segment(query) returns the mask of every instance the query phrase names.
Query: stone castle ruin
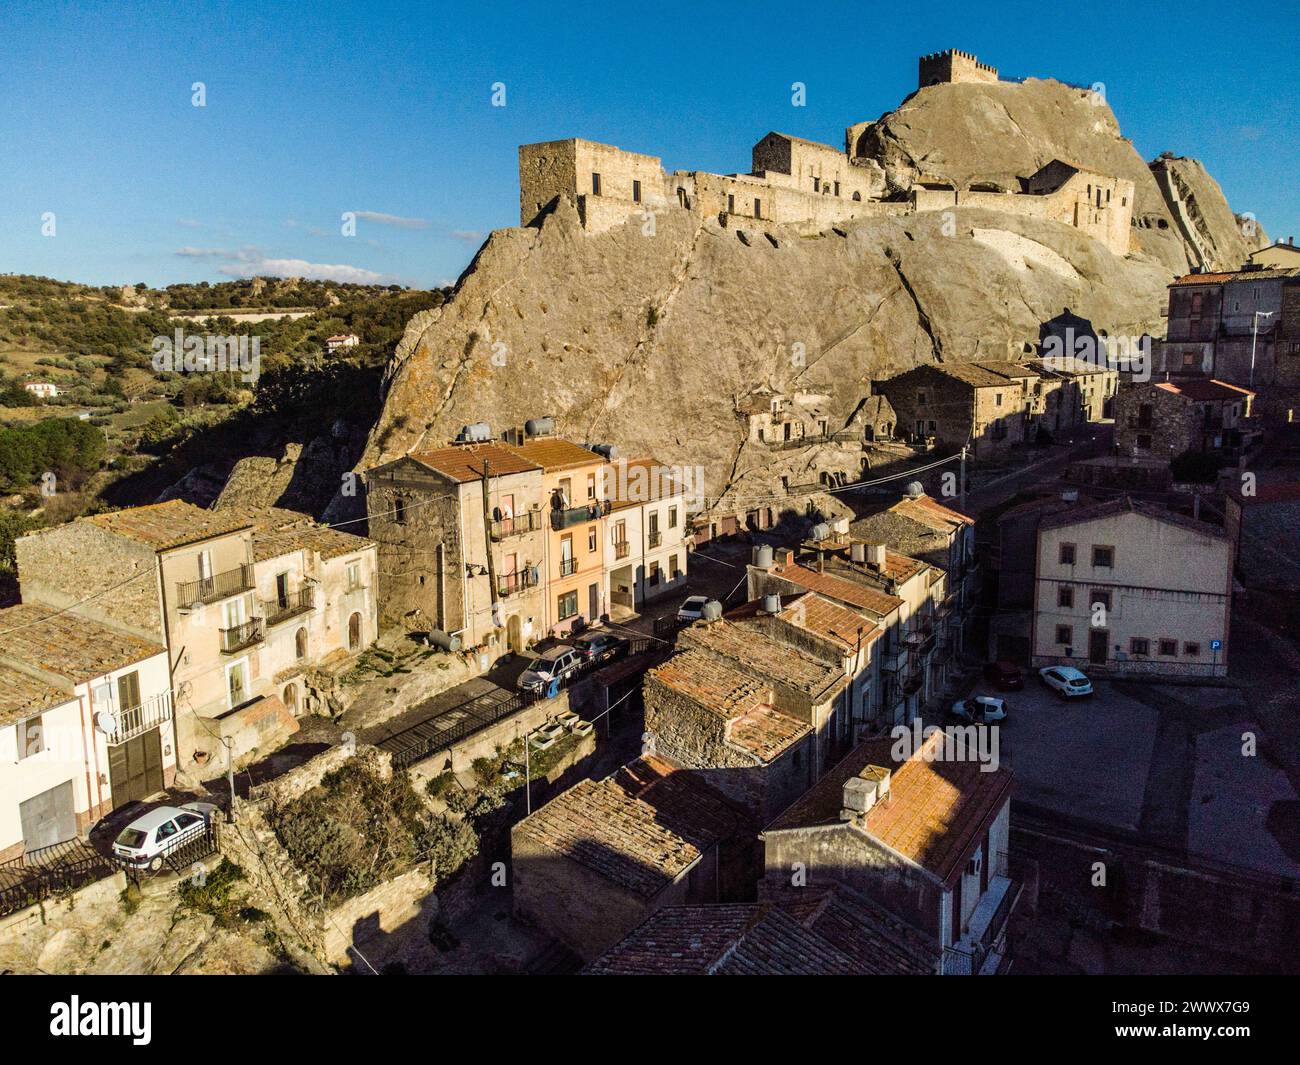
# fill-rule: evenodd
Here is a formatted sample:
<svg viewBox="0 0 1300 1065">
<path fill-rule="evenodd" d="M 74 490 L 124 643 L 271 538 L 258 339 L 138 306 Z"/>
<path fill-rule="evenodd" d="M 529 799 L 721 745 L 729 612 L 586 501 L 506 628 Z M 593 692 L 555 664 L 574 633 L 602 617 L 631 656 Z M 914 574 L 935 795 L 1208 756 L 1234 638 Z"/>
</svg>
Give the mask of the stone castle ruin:
<svg viewBox="0 0 1300 1065">
<path fill-rule="evenodd" d="M 684 210 L 765 230 L 768 225 L 788 226 L 804 233 L 816 233 L 857 218 L 895 216 L 960 207 L 975 207 L 1056 221 L 1076 228 L 1104 244 L 1116 256 L 1128 255 L 1135 185 L 1129 180 L 1088 171 L 1062 160 L 1053 160 L 1012 189 L 974 182 L 963 188 L 922 178 L 906 189 L 890 188 L 883 167 L 866 153 L 862 135 L 872 123 L 858 123 L 846 129 L 844 149 L 772 131 L 754 144 L 750 173 L 722 175 L 698 171 L 665 172 L 660 158 L 578 138 L 522 145 L 519 150 L 520 220 L 526 227 L 562 196 L 575 204 L 585 230 L 600 233 L 635 217 L 644 223 L 659 210 Z M 1000 84 L 997 70 L 964 52 L 950 50 L 919 59 L 919 91 L 933 85 L 960 83 Z"/>
</svg>

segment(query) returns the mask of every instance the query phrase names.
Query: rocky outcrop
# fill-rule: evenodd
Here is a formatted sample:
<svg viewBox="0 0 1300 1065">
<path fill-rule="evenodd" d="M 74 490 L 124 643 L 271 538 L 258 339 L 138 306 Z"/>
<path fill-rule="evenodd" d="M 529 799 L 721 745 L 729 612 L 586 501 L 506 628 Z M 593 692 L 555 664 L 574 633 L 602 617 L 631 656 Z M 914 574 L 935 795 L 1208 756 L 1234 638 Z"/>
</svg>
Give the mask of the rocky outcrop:
<svg viewBox="0 0 1300 1065">
<path fill-rule="evenodd" d="M 1168 280 L 1187 269 L 1188 254 L 1154 174 L 1120 132 L 1110 108 L 1092 94 L 1049 80 L 1019 84 L 950 84 L 922 89 L 891 114 L 860 129 L 854 153 L 877 159 L 898 191 L 925 173 L 965 186 L 977 181 L 1011 189 L 1054 157 L 1135 182 L 1134 251 L 1122 259 L 1072 227 L 1035 218 L 959 207 L 947 225 L 944 212 L 860 220 L 808 237 L 770 225 L 766 232 L 668 207 L 647 228 L 639 217 L 601 233 L 584 232 L 573 206 L 565 199 L 535 227 L 498 230 L 489 237 L 446 304 L 412 319 L 389 368 L 385 407 L 358 467 L 364 469 L 417 447 L 443 445 L 463 424 L 487 420 L 496 433 L 539 415 L 556 416 L 559 430 L 581 441 L 615 441 L 627 454 L 652 453 L 665 462 L 703 466 L 710 497 L 735 496 L 747 482 L 770 484 L 774 458 L 764 446 L 746 442 L 740 402 L 756 386 L 827 393 L 835 429 L 845 424 L 875 380 L 926 362 L 1015 357 L 1037 343 L 1041 324 L 1068 307 L 1111 336 L 1159 333 Z M 1212 182 L 1195 187 L 1198 212 L 1217 255 L 1235 252 L 1223 219 L 1232 215 Z"/>
<path fill-rule="evenodd" d="M 1189 266 L 1204 271 L 1233 270 L 1239 268 L 1250 252 L 1268 244 L 1262 229 L 1250 215 L 1238 217 L 1230 209 L 1221 189 L 1199 161 L 1165 154 L 1151 164 L 1151 170 L 1164 197 L 1169 213 L 1188 252 Z"/>
</svg>

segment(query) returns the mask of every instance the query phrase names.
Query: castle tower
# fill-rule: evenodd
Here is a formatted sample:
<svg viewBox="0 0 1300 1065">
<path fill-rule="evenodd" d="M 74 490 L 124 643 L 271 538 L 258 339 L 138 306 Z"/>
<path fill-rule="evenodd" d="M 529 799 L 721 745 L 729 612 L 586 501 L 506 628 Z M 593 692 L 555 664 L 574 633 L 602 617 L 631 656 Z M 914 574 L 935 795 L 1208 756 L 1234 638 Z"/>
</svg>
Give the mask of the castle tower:
<svg viewBox="0 0 1300 1065">
<path fill-rule="evenodd" d="M 944 83 L 998 83 L 998 69 L 981 62 L 972 54 L 953 49 L 921 57 L 919 61 L 918 88 Z"/>
</svg>

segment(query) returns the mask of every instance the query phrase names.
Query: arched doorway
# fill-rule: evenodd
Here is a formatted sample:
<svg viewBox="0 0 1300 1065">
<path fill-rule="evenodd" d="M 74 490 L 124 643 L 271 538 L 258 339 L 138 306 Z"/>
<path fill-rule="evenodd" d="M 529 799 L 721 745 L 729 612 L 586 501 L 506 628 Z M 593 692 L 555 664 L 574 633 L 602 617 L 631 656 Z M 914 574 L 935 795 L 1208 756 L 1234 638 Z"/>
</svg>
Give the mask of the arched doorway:
<svg viewBox="0 0 1300 1065">
<path fill-rule="evenodd" d="M 296 714 L 298 707 L 298 693 L 296 684 L 290 684 L 285 686 L 282 693 L 282 701 L 287 709 Z"/>
<path fill-rule="evenodd" d="M 302 660 L 307 656 L 308 648 L 308 635 L 306 627 L 303 627 L 298 629 L 295 635 L 295 652 L 297 660 Z"/>
<path fill-rule="evenodd" d="M 355 650 L 359 649 L 361 642 L 361 616 L 359 612 L 355 612 L 349 617 L 348 628 L 348 644 L 349 650 Z"/>
<path fill-rule="evenodd" d="M 507 621 L 507 637 L 509 649 L 516 654 L 524 652 L 524 643 L 521 618 L 517 613 L 509 617 Z"/>
</svg>

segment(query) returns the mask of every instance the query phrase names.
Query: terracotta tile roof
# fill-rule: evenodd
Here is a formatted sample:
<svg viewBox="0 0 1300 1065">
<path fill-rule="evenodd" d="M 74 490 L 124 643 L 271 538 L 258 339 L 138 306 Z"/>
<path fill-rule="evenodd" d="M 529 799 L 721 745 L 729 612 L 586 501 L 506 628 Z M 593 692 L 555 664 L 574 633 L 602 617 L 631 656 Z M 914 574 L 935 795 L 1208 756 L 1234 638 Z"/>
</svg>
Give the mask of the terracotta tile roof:
<svg viewBox="0 0 1300 1065">
<path fill-rule="evenodd" d="M 815 696 L 822 695 L 844 680 L 841 668 L 824 662 L 804 651 L 778 641 L 752 626 L 739 625 L 724 619 L 713 622 L 698 622 L 678 634 L 678 647 L 701 648 L 727 659 L 747 675 L 781 683 Z"/>
<path fill-rule="evenodd" d="M 670 468 L 651 456 L 625 460 L 616 460 L 609 465 L 611 492 L 607 497 L 613 510 L 671 499 L 682 495 L 686 488 L 665 473 Z M 642 492 L 647 493 L 643 498 L 638 495 Z M 644 470 L 644 475 L 635 471 Z"/>
<path fill-rule="evenodd" d="M 1225 282 L 1236 276 L 1236 272 L 1219 272 L 1215 273 L 1195 273 L 1182 276 L 1171 283 L 1169 287 L 1203 284 L 1212 284 Z"/>
<path fill-rule="evenodd" d="M 697 649 L 686 649 L 680 651 L 660 665 L 649 671 L 649 675 L 727 719 L 733 718 L 771 699 L 771 684 L 743 671 L 707 652 Z"/>
<path fill-rule="evenodd" d="M 514 830 L 641 897 L 651 898 L 676 880 L 698 861 L 704 850 L 739 830 L 743 816 L 708 786 L 662 760 L 644 761 L 601 781 L 582 780 L 519 823 Z"/>
<path fill-rule="evenodd" d="M 797 563 L 774 568 L 773 572 L 782 578 L 832 600 L 865 610 L 880 617 L 885 617 L 902 605 L 903 599 L 862 585 L 856 582 L 834 574 L 818 573 Z"/>
<path fill-rule="evenodd" d="M 1012 383 L 1006 375 L 988 367 L 981 363 L 945 363 L 933 367 L 939 372 L 973 387 L 1007 387 Z"/>
<path fill-rule="evenodd" d="M 809 888 L 789 892 L 790 897 L 756 903 L 671 907 L 660 910 L 585 970 L 589 975 L 920 975 L 934 973 L 934 964 L 919 933 L 897 929 L 898 922 L 857 893 L 838 885 L 832 888 Z"/>
<path fill-rule="evenodd" d="M 491 443 L 482 443 L 446 447 L 428 451 L 412 452 L 407 457 L 457 483 L 462 483 L 482 479 L 485 459 L 489 464 L 489 473 L 494 476 L 522 473 L 542 469 L 538 464 L 522 457 L 513 450 L 501 444 Z"/>
<path fill-rule="evenodd" d="M 839 823 L 844 783 L 870 765 L 891 766 L 890 797 L 870 809 L 860 827 L 876 840 L 924 868 L 946 884 L 961 874 L 967 857 L 1008 798 L 1012 787 L 1012 772 L 1003 765 L 991 772 L 981 772 L 981 764 L 973 759 L 944 758 L 934 749 L 945 742 L 942 730 L 923 742 L 921 750 L 900 764 L 891 754 L 896 741 L 887 737 L 860 744 L 768 828 L 769 832 Z"/>
<path fill-rule="evenodd" d="M 1227 535 L 1223 528 L 1176 513 L 1156 504 L 1125 496 L 1084 506 L 1074 506 L 1060 512 L 1044 516 L 1039 524 L 1040 530 L 1074 525 L 1127 513 L 1135 513 L 1156 521 L 1181 527 L 1198 534 L 1217 539 L 1226 539 Z"/>
<path fill-rule="evenodd" d="M 883 630 L 858 614 L 852 612 L 819 595 L 809 592 L 797 597 L 788 605 L 784 605 L 779 616 L 800 628 L 837 642 L 847 650 L 855 650 L 859 645 L 866 646 L 881 636 Z"/>
<path fill-rule="evenodd" d="M 942 504 L 928 495 L 922 495 L 915 498 L 905 498 L 894 504 L 890 509 L 895 512 L 906 516 L 939 532 L 948 532 L 965 525 L 975 525 L 974 519 Z"/>
<path fill-rule="evenodd" d="M 566 439 L 555 437 L 542 437 L 528 440 L 522 445 L 507 444 L 502 445 L 526 461 L 541 467 L 546 473 L 574 468 L 604 464 L 607 460 L 602 456 Z"/>
<path fill-rule="evenodd" d="M 726 731 L 726 737 L 728 741 L 752 754 L 765 764 L 769 764 L 796 743 L 811 732 L 811 726 L 783 713 L 770 704 L 760 704 L 729 721 Z"/>
<path fill-rule="evenodd" d="M 0 610 L 0 657 L 20 661 L 75 683 L 79 683 L 100 677 L 109 672 L 165 652 L 163 646 L 70 613 L 54 615 L 53 609 L 33 604 L 21 604 Z"/>
<path fill-rule="evenodd" d="M 232 533 L 249 527 L 250 523 L 238 512 L 202 509 L 180 500 L 170 500 L 165 502 L 96 515 L 81 519 L 124 537 L 146 544 L 157 550 L 164 550 Z"/>
<path fill-rule="evenodd" d="M 252 539 L 254 561 L 263 561 L 299 550 L 318 553 L 323 561 L 359 552 L 376 547 L 376 542 L 364 537 L 322 526 L 311 525 L 268 532 L 255 532 Z"/>
<path fill-rule="evenodd" d="M 0 662 L 0 728 L 41 713 L 73 698 L 71 690 L 61 689 L 50 683 L 42 681 L 18 669 Z"/>
<path fill-rule="evenodd" d="M 1154 387 L 1178 395 L 1183 395 L 1196 402 L 1239 399 L 1243 396 L 1255 396 L 1255 392 L 1214 379 L 1194 379 L 1180 382 L 1171 381 L 1158 383 Z"/>
</svg>

